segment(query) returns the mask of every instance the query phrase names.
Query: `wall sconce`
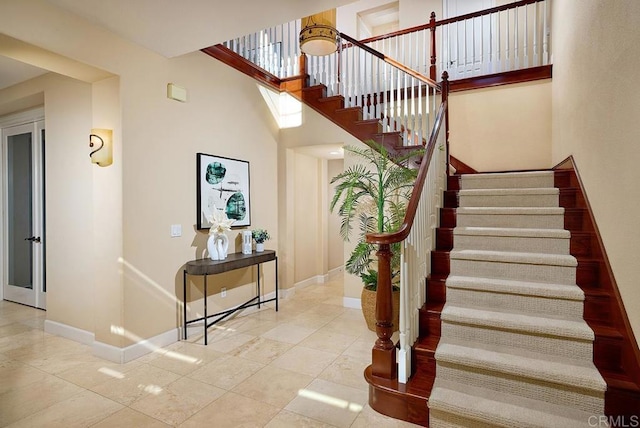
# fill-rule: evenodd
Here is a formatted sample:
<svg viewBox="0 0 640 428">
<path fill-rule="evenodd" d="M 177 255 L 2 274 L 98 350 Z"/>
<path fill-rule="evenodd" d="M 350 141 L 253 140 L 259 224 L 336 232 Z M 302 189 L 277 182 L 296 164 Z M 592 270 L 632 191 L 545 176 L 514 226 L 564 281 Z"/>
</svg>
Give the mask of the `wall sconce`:
<svg viewBox="0 0 640 428">
<path fill-rule="evenodd" d="M 112 154 L 112 137 L 113 131 L 109 129 L 92 129 L 89 138 L 89 146 L 94 149 L 89 155 L 91 159 L 91 162 L 103 167 L 111 165 L 113 161 Z"/>
<path fill-rule="evenodd" d="M 312 15 L 301 19 L 302 30 L 300 32 L 299 37 L 300 49 L 305 53 L 309 55 L 319 56 L 328 55 L 337 51 L 337 39 L 338 33 L 336 29 L 336 9 L 331 10 Z"/>
</svg>

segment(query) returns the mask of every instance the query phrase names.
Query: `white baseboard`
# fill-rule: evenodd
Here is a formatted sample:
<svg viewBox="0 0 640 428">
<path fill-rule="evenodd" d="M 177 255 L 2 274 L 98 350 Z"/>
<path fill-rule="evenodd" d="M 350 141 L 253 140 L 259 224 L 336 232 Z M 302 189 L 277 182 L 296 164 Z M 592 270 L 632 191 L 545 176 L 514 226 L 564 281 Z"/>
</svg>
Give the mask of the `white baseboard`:
<svg viewBox="0 0 640 428">
<path fill-rule="evenodd" d="M 324 275 L 318 275 L 314 276 L 294 284 L 294 287 L 297 288 L 301 289 L 309 286 L 312 285 L 323 283 L 325 282 L 324 277 Z"/>
<path fill-rule="evenodd" d="M 44 331 L 47 333 L 56 335 L 87 345 L 92 345 L 95 340 L 95 335 L 88 331 L 64 324 L 49 320 L 45 320 L 44 325 Z"/>
<path fill-rule="evenodd" d="M 175 328 L 154 337 L 140 341 L 124 348 L 120 348 L 115 346 L 96 341 L 93 342 L 93 355 L 114 362 L 122 364 L 131 361 L 154 351 L 160 348 L 173 344 L 179 340 L 180 329 Z"/>
<path fill-rule="evenodd" d="M 357 298 L 343 297 L 343 306 L 349 308 L 357 309 L 361 309 L 361 299 Z"/>
</svg>

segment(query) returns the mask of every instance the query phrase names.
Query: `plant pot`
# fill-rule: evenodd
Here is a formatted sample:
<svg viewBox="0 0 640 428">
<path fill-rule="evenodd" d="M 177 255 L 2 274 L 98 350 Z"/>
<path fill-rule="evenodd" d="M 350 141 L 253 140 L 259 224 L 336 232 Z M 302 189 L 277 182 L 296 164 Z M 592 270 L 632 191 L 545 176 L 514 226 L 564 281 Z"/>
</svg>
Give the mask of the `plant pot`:
<svg viewBox="0 0 640 428">
<path fill-rule="evenodd" d="M 362 287 L 361 300 L 362 312 L 366 322 L 368 329 L 375 332 L 376 330 L 376 315 L 375 311 L 376 307 L 376 292 Z M 399 327 L 399 317 L 400 295 L 400 291 L 398 290 L 392 292 L 393 322 L 393 327 L 392 331 L 398 331 Z"/>
<path fill-rule="evenodd" d="M 256 243 L 256 252 L 263 252 L 264 250 L 264 243 Z"/>
</svg>

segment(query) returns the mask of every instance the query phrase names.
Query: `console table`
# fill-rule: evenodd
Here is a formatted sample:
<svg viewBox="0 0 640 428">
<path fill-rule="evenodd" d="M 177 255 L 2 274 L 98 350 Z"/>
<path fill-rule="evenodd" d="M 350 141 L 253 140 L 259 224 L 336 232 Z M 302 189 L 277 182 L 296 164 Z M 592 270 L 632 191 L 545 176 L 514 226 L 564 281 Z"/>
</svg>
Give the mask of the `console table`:
<svg viewBox="0 0 640 428">
<path fill-rule="evenodd" d="M 275 300 L 275 310 L 278 311 L 278 265 L 276 252 L 272 250 L 266 250 L 262 252 L 252 252 L 251 254 L 235 253 L 228 254 L 225 260 L 198 259 L 187 262 L 183 272 L 183 293 L 184 298 L 183 311 L 183 338 L 187 340 L 187 325 L 195 322 L 204 321 L 204 344 L 208 345 L 207 329 L 211 326 L 221 321 L 230 315 L 240 310 L 253 306 L 264 304 Z M 257 292 L 256 296 L 235 308 L 209 315 L 207 311 L 207 276 L 212 275 L 247 267 L 253 266 L 257 265 Z M 193 275 L 204 276 L 204 316 L 196 319 L 187 320 L 187 306 L 186 302 L 187 290 L 187 275 Z M 275 261 L 275 298 L 261 300 L 260 285 L 260 265 L 265 262 Z M 210 317 L 218 317 L 209 323 L 208 321 Z"/>
</svg>

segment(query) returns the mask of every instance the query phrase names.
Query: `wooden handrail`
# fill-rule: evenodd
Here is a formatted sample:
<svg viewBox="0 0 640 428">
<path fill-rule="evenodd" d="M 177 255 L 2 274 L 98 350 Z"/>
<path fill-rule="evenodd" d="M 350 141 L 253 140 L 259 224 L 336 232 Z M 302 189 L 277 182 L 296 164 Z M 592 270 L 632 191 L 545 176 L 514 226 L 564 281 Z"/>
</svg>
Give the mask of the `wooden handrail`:
<svg viewBox="0 0 640 428">
<path fill-rule="evenodd" d="M 417 210 L 421 194 L 428 171 L 428 169 L 441 128 L 445 119 L 445 113 L 447 106 L 447 101 L 444 101 L 440 106 L 432 132 L 428 141 L 425 153 L 421 161 L 420 166 L 407 208 L 403 223 L 399 229 L 395 232 L 371 233 L 366 235 L 366 242 L 374 244 L 390 244 L 404 241 L 410 232 Z"/>
<path fill-rule="evenodd" d="M 378 280 L 376 292 L 376 334 L 378 338 L 372 349 L 371 375 L 383 379 L 397 379 L 396 350 L 395 345 L 391 339 L 393 332 L 393 320 L 391 269 L 391 260 L 393 256 L 391 249 L 391 244 L 403 241 L 411 231 L 429 169 L 430 164 L 441 129 L 444 123 L 446 135 L 445 148 L 446 152 L 445 156 L 448 171 L 448 104 L 447 97 L 449 86 L 447 73 L 443 72 L 442 101 L 419 168 L 402 226 L 397 232 L 367 234 L 365 238 L 368 243 L 378 244 L 378 249 L 376 253 L 378 260 Z"/>
<path fill-rule="evenodd" d="M 360 43 L 368 43 L 404 35 L 419 31 L 469 19 L 507 10 L 543 1 L 546 0 L 521 0 L 521 1 L 510 3 L 504 5 L 478 11 L 467 14 L 438 21 L 428 23 L 390 33 L 361 40 Z"/>
<path fill-rule="evenodd" d="M 427 85 L 440 91 L 442 89 L 440 84 L 430 78 L 423 75 L 397 61 L 370 47 L 365 45 L 361 42 L 343 33 L 340 33 L 341 39 L 346 40 L 352 45 L 364 50 L 369 53 L 381 59 L 385 62 L 422 82 Z"/>
</svg>

